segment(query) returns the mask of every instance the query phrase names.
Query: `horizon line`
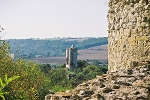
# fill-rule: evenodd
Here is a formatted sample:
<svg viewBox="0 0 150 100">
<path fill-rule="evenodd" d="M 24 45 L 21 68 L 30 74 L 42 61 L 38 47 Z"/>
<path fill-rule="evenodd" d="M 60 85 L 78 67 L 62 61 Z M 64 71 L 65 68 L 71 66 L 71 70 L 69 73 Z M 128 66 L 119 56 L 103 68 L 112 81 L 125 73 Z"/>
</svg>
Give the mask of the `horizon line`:
<svg viewBox="0 0 150 100">
<path fill-rule="evenodd" d="M 109 36 L 103 36 L 105 37 L 99 36 L 101 37 L 56 37 L 44 38 L 37 38 L 39 37 L 35 38 L 30 37 L 32 38 L 10 38 L 0 39 L 2 40 L 15 39 L 76 39 L 89 38 L 107 38 Z"/>
</svg>

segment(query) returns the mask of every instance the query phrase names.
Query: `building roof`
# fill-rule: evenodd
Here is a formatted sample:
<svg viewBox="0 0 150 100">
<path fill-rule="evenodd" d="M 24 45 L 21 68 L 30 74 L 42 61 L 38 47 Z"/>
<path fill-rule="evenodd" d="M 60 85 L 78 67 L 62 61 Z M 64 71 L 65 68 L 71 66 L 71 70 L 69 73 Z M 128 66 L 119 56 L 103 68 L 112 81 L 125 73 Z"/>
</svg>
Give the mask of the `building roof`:
<svg viewBox="0 0 150 100">
<path fill-rule="evenodd" d="M 71 48 L 75 48 L 74 44 L 72 44 Z"/>
</svg>

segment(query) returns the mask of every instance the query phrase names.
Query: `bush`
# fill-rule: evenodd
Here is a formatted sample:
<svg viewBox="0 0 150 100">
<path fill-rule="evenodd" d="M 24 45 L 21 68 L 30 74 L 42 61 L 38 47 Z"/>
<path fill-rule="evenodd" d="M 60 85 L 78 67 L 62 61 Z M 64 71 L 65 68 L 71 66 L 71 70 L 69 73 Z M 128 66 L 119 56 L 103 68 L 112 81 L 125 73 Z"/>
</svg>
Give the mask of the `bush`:
<svg viewBox="0 0 150 100">
<path fill-rule="evenodd" d="M 12 60 L 10 56 L 10 48 L 8 43 L 4 41 L 0 47 L 0 77 L 2 77 L 7 74 L 8 74 L 8 78 L 9 77 L 16 75 L 20 76 L 20 77 L 17 81 L 13 82 L 10 84 L 6 86 L 5 91 L 8 91 L 9 93 L 9 95 L 6 95 L 6 99 L 9 100 L 29 100 L 29 99 L 33 100 L 37 100 L 43 98 L 43 92 L 48 91 L 48 88 L 47 90 L 43 88 L 43 85 L 46 84 L 44 80 L 45 80 L 45 76 L 41 71 L 38 65 L 37 64 L 25 61 L 26 60 L 19 59 L 15 61 Z"/>
<path fill-rule="evenodd" d="M 5 77 L 2 81 L 2 78 L 0 78 L 0 98 L 4 100 L 5 100 L 5 99 L 4 95 L 9 93 L 10 92 L 5 92 L 4 89 L 7 85 L 16 79 L 20 77 L 18 76 L 14 76 L 10 78 L 9 77 L 8 79 L 6 74 Z"/>
</svg>

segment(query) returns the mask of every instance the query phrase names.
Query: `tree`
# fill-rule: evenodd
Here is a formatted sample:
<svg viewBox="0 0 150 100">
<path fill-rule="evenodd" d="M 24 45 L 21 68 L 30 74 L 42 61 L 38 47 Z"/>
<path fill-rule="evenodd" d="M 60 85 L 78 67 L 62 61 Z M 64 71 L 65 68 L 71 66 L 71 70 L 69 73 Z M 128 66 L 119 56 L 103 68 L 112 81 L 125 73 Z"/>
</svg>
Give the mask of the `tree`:
<svg viewBox="0 0 150 100">
<path fill-rule="evenodd" d="M 84 68 L 83 67 L 83 72 L 85 76 L 85 79 L 88 80 L 92 79 L 96 77 L 96 75 L 100 75 L 104 74 L 104 73 L 101 68 L 100 66 L 90 65 L 88 66 Z"/>
<path fill-rule="evenodd" d="M 77 64 L 78 62 L 78 67 L 81 68 L 83 68 L 87 66 L 87 62 L 84 60 L 78 60 Z"/>
<path fill-rule="evenodd" d="M 58 91 L 62 91 L 66 89 L 70 89 L 71 88 L 68 77 L 66 76 L 68 75 L 66 70 L 61 68 L 57 68 L 59 69 L 55 69 L 49 70 L 51 71 L 47 74 L 49 77 L 50 82 L 50 86 L 51 90 Z"/>
<path fill-rule="evenodd" d="M 66 66 L 66 64 L 62 64 L 61 63 L 60 68 L 65 68 Z"/>
<path fill-rule="evenodd" d="M 41 95 L 43 91 L 46 91 L 46 89 L 44 90 L 41 89 L 45 89 L 41 86 L 46 83 L 44 83 L 45 77 L 44 73 L 42 73 L 40 68 L 37 64 L 20 59 L 13 61 L 11 57 L 10 56 L 10 47 L 8 43 L 9 42 L 3 41 L 3 42 L 0 46 L 0 77 L 3 77 L 4 75 L 8 75 L 8 77 L 16 76 L 16 75 L 21 77 L 16 81 L 11 83 L 7 85 L 4 89 L 4 91 L 8 91 L 9 93 L 9 95 L 6 95 L 5 98 L 9 100 L 23 100 L 23 99 L 27 100 L 31 99 L 34 100 L 43 99 L 43 96 Z"/>
<path fill-rule="evenodd" d="M 40 66 L 41 70 L 46 74 L 52 69 L 52 66 L 49 64 L 43 64 L 41 65 Z"/>
</svg>

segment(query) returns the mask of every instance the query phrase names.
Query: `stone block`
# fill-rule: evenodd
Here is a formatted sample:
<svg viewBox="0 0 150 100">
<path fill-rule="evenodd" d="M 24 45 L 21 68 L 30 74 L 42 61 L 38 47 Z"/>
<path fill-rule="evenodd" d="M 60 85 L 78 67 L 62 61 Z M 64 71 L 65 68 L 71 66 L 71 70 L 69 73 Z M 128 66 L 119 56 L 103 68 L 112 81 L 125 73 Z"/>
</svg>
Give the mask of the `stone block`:
<svg viewBox="0 0 150 100">
<path fill-rule="evenodd" d="M 135 39 L 136 41 L 135 37 L 129 37 L 128 39 L 128 43 L 131 45 L 135 45 L 136 43 Z"/>
<path fill-rule="evenodd" d="M 145 41 L 149 40 L 147 36 L 137 36 L 136 39 L 138 41 Z"/>
<path fill-rule="evenodd" d="M 106 88 L 108 87 L 104 88 L 103 91 L 102 89 L 103 93 L 108 93 L 114 91 L 110 88 Z"/>
</svg>

